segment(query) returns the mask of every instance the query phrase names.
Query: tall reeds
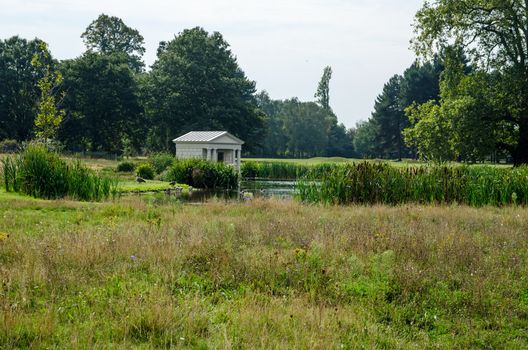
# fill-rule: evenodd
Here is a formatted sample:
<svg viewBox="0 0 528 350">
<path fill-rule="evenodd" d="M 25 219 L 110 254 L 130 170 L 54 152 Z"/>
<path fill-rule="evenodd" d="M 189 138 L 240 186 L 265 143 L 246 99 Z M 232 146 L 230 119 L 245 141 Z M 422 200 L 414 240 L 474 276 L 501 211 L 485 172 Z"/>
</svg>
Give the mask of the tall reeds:
<svg viewBox="0 0 528 350">
<path fill-rule="evenodd" d="M 320 177 L 335 167 L 337 164 L 326 163 L 311 165 L 299 164 L 295 163 L 266 161 L 264 162 L 248 161 L 242 163 L 241 172 L 243 178 L 256 179 L 254 178 L 281 180 L 295 180 L 308 175 L 312 177 Z"/>
<path fill-rule="evenodd" d="M 22 153 L 3 159 L 3 175 L 6 191 L 23 193 L 36 198 L 55 199 L 68 197 L 74 199 L 86 201 L 95 201 L 107 198 L 117 193 L 117 181 L 107 177 L 101 177 L 92 170 L 83 165 L 80 161 L 68 162 L 60 158 L 57 153 L 51 152 L 41 145 L 34 144 L 28 146 Z"/>
<path fill-rule="evenodd" d="M 400 168 L 384 164 L 362 162 L 364 163 L 339 165 L 330 170 L 322 176 L 307 176 L 299 182 L 297 188 L 300 199 L 307 202 L 320 202 L 330 204 L 386 204 L 395 205 L 409 202 L 426 204 L 441 203 L 456 203 L 477 206 L 492 205 L 496 206 L 513 205 L 528 205 L 528 167 L 510 168 L 499 168 L 491 166 L 431 166 Z"/>
</svg>

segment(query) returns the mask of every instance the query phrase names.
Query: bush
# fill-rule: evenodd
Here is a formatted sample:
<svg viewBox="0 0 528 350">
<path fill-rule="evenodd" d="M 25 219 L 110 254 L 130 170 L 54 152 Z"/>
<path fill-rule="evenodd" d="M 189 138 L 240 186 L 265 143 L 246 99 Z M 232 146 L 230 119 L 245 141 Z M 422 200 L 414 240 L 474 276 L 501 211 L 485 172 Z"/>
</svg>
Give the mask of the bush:
<svg viewBox="0 0 528 350">
<path fill-rule="evenodd" d="M 118 172 L 132 172 L 135 170 L 135 166 L 136 166 L 133 162 L 129 161 L 123 161 L 118 164 L 117 169 Z"/>
<path fill-rule="evenodd" d="M 51 152 L 41 145 L 33 145 L 28 146 L 20 155 L 7 157 L 3 161 L 3 175 L 6 191 L 23 193 L 37 198 L 54 199 L 69 197 L 80 200 L 100 200 L 116 193 L 117 187 L 117 182 L 107 177 L 100 177 L 92 170 L 85 167 L 80 161 L 69 163 L 61 159 L 58 153 Z"/>
<path fill-rule="evenodd" d="M 232 167 L 223 163 L 211 162 L 199 159 L 187 159 L 183 160 L 176 160 L 170 169 L 166 172 L 165 179 L 167 181 L 173 181 L 199 188 L 214 189 L 218 188 L 229 189 L 233 189 L 238 187 L 238 183 L 239 177 L 237 171 Z"/>
<path fill-rule="evenodd" d="M 136 175 L 144 179 L 150 180 L 154 179 L 155 173 L 154 169 L 151 164 L 147 163 L 141 163 L 136 169 Z"/>
<path fill-rule="evenodd" d="M 133 172 L 135 168 L 135 164 L 133 162 L 129 161 L 123 161 L 118 164 L 117 169 L 118 172 Z"/>
<path fill-rule="evenodd" d="M 165 153 L 158 153 L 151 156 L 148 161 L 152 166 L 157 174 L 161 174 L 163 172 L 169 167 L 170 167 L 173 162 L 175 159 L 171 154 Z"/>
<path fill-rule="evenodd" d="M 20 146 L 16 140 L 2 140 L 4 141 L 0 141 L 0 153 L 15 153 L 19 151 L 21 149 Z"/>
</svg>

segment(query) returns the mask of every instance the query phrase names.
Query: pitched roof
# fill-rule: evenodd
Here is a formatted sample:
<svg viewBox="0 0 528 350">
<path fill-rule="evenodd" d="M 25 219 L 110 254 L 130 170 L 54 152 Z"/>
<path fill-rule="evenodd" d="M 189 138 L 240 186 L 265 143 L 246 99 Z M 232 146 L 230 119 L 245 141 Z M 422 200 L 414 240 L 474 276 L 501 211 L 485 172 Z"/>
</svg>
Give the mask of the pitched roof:
<svg viewBox="0 0 528 350">
<path fill-rule="evenodd" d="M 173 142 L 187 142 L 192 143 L 197 142 L 195 143 L 204 142 L 211 142 L 223 136 L 227 136 L 233 139 L 237 143 L 244 144 L 244 142 L 226 131 L 193 131 L 188 133 L 173 140 Z"/>
</svg>

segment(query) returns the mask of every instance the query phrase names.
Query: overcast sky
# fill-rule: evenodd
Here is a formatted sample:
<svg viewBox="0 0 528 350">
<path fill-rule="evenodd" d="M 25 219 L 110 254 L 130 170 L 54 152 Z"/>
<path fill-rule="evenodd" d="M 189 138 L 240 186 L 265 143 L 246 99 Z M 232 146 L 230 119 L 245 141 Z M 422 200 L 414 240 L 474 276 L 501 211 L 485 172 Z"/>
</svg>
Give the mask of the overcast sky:
<svg viewBox="0 0 528 350">
<path fill-rule="evenodd" d="M 354 126 L 357 121 L 370 116 L 376 96 L 380 93 L 384 83 L 394 74 L 399 74 L 414 61 L 414 54 L 408 49 L 412 34 L 411 23 L 423 0 L 184 0 L 145 0 L 0 0 L 0 38 L 4 39 L 17 34 L 28 39 L 38 37 L 48 42 L 54 57 L 61 59 L 77 57 L 85 50 L 80 36 L 90 22 L 101 13 L 121 17 L 126 24 L 139 30 L 145 39 L 146 47 L 145 61 L 149 67 L 156 58 L 156 50 L 160 41 L 169 40 L 176 34 L 187 28 L 201 26 L 207 30 L 221 32 L 249 78 L 256 81 L 258 90 L 267 90 L 272 98 L 282 99 L 296 96 L 305 101 L 312 100 L 325 65 L 332 66 L 334 74 L 331 86 L 331 105 L 341 121 L 348 127 Z"/>
</svg>

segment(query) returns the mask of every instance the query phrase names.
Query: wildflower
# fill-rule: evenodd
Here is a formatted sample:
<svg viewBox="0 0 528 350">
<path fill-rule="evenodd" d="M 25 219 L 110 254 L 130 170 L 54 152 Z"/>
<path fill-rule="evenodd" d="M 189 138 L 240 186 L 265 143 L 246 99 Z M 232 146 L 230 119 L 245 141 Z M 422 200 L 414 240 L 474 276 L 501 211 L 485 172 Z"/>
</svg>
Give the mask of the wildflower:
<svg viewBox="0 0 528 350">
<path fill-rule="evenodd" d="M 138 256 L 133 255 L 129 258 L 131 258 L 131 260 L 135 262 L 135 260 L 136 262 L 138 258 L 136 257 Z"/>
</svg>

